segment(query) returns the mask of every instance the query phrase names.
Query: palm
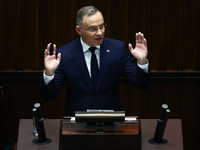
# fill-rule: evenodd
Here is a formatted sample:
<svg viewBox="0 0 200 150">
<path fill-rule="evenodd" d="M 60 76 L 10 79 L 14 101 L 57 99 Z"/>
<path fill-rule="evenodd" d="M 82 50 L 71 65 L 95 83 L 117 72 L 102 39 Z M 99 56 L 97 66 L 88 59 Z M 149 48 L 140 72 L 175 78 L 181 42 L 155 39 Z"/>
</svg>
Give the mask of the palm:
<svg viewBox="0 0 200 150">
<path fill-rule="evenodd" d="M 50 55 L 50 43 L 49 45 L 48 43 L 47 48 L 44 53 L 44 63 L 45 71 L 46 75 L 53 75 L 55 70 L 56 70 L 60 63 L 61 56 L 60 52 L 57 56 L 57 59 L 56 56 L 56 45 L 54 45 L 53 50 L 53 55 Z"/>
<path fill-rule="evenodd" d="M 135 48 L 131 50 L 131 53 L 137 60 L 146 58 L 147 56 L 147 47 L 144 46 L 144 44 L 136 43 L 136 44 Z"/>
<path fill-rule="evenodd" d="M 132 55 L 137 59 L 138 63 L 142 64 L 146 63 L 147 59 L 148 52 L 147 47 L 147 42 L 143 35 L 144 34 L 138 33 L 136 35 L 136 45 L 134 49 L 133 48 L 131 44 L 129 44 L 129 49 Z"/>
<path fill-rule="evenodd" d="M 45 65 L 45 68 L 48 70 L 56 70 L 56 69 L 58 66 L 60 62 L 61 61 L 57 59 L 56 60 L 55 55 L 50 56 L 49 54 L 45 59 L 45 63 L 44 61 Z"/>
</svg>

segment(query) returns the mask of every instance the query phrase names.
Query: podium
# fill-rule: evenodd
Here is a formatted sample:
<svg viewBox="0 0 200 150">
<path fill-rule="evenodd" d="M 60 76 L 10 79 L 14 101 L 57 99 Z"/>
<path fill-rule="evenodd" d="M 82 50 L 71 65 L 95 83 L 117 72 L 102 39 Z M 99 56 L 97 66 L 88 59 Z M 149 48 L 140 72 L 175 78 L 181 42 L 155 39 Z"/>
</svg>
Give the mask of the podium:
<svg viewBox="0 0 200 150">
<path fill-rule="evenodd" d="M 183 150 L 182 126 L 180 119 L 169 119 L 166 128 L 164 136 L 168 141 L 168 143 L 163 145 L 154 145 L 149 143 L 148 140 L 153 137 L 156 127 L 157 123 L 157 119 L 139 119 L 140 123 L 140 129 L 141 137 L 140 135 L 141 141 L 140 146 L 141 150 Z M 61 124 L 60 123 L 64 120 L 62 119 L 48 119 L 44 120 L 44 124 L 47 137 L 52 139 L 52 141 L 50 144 L 42 145 L 38 145 L 33 143 L 32 140 L 37 137 L 36 136 L 32 134 L 33 128 L 33 124 L 32 119 L 21 119 L 19 125 L 18 137 L 17 146 L 17 150 L 62 150 L 60 145 L 59 147 L 59 145 L 61 128 Z M 79 139 L 75 137 L 78 135 L 74 135 L 74 139 L 77 140 L 72 143 L 66 141 L 66 145 L 67 144 L 73 147 L 74 143 L 78 144 Z M 116 144 L 120 145 L 121 139 L 117 144 L 117 142 L 112 145 Z M 84 147 L 79 147 L 79 149 L 84 149 Z M 95 143 L 100 142 L 102 141 L 95 141 Z M 106 146 L 103 148 L 106 149 Z"/>
<path fill-rule="evenodd" d="M 141 150 L 141 138 L 140 125 L 140 121 L 136 120 L 131 121 L 127 121 L 120 123 L 116 124 L 117 128 L 115 129 L 106 129 L 106 125 L 102 132 L 99 132 L 95 129 L 84 129 L 84 123 L 80 123 L 72 122 L 68 119 L 64 119 L 61 123 L 60 145 L 60 149 L 65 150 L 80 150 L 80 148 L 87 149 L 97 150 L 100 149 L 100 150 L 104 149 L 115 150 Z"/>
</svg>

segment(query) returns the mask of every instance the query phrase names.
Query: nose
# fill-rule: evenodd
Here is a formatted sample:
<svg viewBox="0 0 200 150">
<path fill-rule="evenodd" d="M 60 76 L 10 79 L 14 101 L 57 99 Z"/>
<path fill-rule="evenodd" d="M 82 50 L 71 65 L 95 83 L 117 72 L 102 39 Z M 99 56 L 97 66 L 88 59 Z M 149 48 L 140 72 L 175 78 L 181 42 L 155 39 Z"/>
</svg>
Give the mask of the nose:
<svg viewBox="0 0 200 150">
<path fill-rule="evenodd" d="M 98 35 L 104 34 L 103 33 L 103 32 L 99 27 L 98 30 L 96 33 Z"/>
</svg>

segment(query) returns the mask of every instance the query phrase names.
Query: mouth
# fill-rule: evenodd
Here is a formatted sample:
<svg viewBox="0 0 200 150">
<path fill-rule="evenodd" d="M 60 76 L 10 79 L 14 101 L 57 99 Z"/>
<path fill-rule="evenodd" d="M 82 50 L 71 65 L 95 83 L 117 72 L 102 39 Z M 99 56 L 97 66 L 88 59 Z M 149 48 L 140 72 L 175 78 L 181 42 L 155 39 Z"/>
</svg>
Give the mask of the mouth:
<svg viewBox="0 0 200 150">
<path fill-rule="evenodd" d="M 101 42 L 103 38 L 101 37 L 99 38 L 95 38 L 95 41 L 99 43 L 100 42 Z"/>
</svg>

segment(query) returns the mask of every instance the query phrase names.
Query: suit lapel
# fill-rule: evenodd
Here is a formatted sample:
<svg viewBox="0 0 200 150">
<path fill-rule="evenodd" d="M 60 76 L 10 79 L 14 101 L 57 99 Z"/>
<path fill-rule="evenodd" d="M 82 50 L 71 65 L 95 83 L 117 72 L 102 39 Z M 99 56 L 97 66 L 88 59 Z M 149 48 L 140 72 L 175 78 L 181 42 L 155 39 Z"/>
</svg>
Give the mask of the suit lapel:
<svg viewBox="0 0 200 150">
<path fill-rule="evenodd" d="M 106 72 L 107 70 L 108 65 L 110 60 L 110 51 L 111 50 L 107 49 L 107 44 L 108 44 L 106 40 L 105 41 L 105 37 L 100 47 L 100 68 L 98 80 L 96 91 L 97 91 L 102 83 L 103 80 Z"/>
<path fill-rule="evenodd" d="M 80 37 L 79 39 L 77 39 L 74 45 L 74 49 L 71 50 L 71 52 L 78 67 L 83 76 L 90 87 L 94 90 L 94 88 L 91 80 L 89 74 L 86 64 L 82 48 L 80 41 Z"/>
<path fill-rule="evenodd" d="M 77 39 L 74 45 L 74 49 L 71 50 L 71 52 L 78 67 L 83 76 L 90 87 L 94 90 L 95 90 L 92 83 L 86 64 L 82 48 L 80 41 L 80 39 Z M 104 39 L 100 47 L 100 67 L 98 81 L 96 90 L 97 92 L 99 88 L 102 83 L 103 80 L 110 60 L 110 52 L 108 48 L 107 50 L 107 44 L 108 44 L 105 38 Z"/>
</svg>

